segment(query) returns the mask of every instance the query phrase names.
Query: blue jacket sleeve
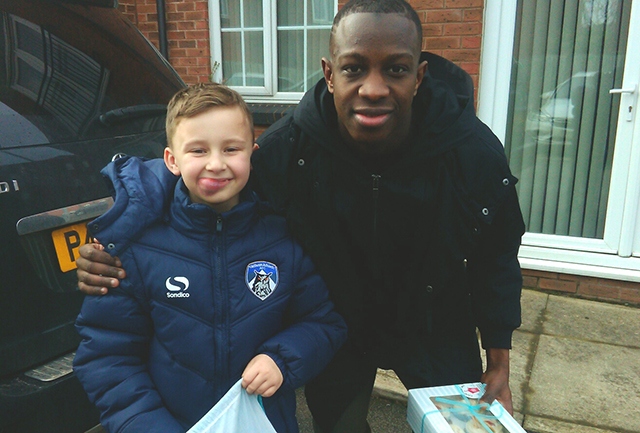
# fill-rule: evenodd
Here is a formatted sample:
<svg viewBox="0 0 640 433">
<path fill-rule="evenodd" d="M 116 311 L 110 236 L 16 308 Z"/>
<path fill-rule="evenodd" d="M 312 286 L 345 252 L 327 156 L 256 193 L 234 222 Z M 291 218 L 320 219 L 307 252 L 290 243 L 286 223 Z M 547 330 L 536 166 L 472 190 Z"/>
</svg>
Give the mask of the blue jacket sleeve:
<svg viewBox="0 0 640 433">
<path fill-rule="evenodd" d="M 150 319 L 136 299 L 120 290 L 111 290 L 109 297 L 87 296 L 76 322 L 76 326 L 82 338 L 74 360 L 74 370 L 90 399 L 97 407 L 101 414 L 101 423 L 108 431 L 127 433 L 141 432 L 184 433 L 185 429 L 166 409 L 147 371 L 146 363 L 149 341 L 152 329 Z"/>
<path fill-rule="evenodd" d="M 335 310 L 328 296 L 328 292 L 324 282 L 316 272 L 309 257 L 302 254 L 299 248 L 295 255 L 300 258 L 296 263 L 296 285 L 289 308 L 288 320 L 289 326 L 265 342 L 259 349 L 259 353 L 265 353 L 275 360 L 283 374 L 284 380 L 283 385 L 291 389 L 295 389 L 303 385 L 323 370 L 347 338 L 347 328 L 343 319 Z"/>
</svg>

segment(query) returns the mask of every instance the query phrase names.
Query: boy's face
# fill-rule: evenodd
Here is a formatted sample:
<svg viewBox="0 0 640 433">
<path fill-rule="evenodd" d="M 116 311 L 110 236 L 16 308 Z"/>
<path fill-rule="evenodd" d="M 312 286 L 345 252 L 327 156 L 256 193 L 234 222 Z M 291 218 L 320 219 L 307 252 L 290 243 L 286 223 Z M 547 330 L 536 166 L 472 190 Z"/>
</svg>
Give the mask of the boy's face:
<svg viewBox="0 0 640 433">
<path fill-rule="evenodd" d="M 386 13 L 354 13 L 343 18 L 338 25 L 333 36 L 331 61 L 323 57 L 322 65 L 329 92 L 333 93 L 341 135 L 363 155 L 376 156 L 384 155 L 394 151 L 408 134 L 411 126 L 411 108 L 413 99 L 426 71 L 426 62 L 419 64 L 420 51 L 417 31 L 413 22 L 400 14 Z"/>
<path fill-rule="evenodd" d="M 172 147 L 165 149 L 164 156 L 165 164 L 174 175 L 181 175 L 193 202 L 207 204 L 219 213 L 226 212 L 239 203 L 239 194 L 248 182 L 251 168 L 250 158 L 253 151 L 258 146 L 254 144 L 249 122 L 244 113 L 239 107 L 215 107 L 192 117 L 179 119 L 172 141 Z"/>
</svg>

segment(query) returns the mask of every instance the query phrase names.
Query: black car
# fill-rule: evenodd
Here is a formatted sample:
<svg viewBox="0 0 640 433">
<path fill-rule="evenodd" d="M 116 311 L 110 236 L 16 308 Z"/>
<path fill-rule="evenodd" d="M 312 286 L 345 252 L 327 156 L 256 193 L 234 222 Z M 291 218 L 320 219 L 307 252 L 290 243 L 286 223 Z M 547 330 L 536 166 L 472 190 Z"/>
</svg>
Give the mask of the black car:
<svg viewBox="0 0 640 433">
<path fill-rule="evenodd" d="M 106 211 L 112 204 L 99 170 L 120 154 L 160 157 L 166 142 L 164 127 L 166 105 L 170 97 L 185 84 L 161 55 L 116 8 L 116 0 L 0 0 L 0 392 L 0 433 L 17 432 L 73 433 L 87 431 L 98 424 L 98 415 L 72 372 L 71 364 L 79 339 L 73 325 L 83 299 L 77 288 L 75 265 L 78 246 L 87 241 L 86 222 Z"/>
</svg>

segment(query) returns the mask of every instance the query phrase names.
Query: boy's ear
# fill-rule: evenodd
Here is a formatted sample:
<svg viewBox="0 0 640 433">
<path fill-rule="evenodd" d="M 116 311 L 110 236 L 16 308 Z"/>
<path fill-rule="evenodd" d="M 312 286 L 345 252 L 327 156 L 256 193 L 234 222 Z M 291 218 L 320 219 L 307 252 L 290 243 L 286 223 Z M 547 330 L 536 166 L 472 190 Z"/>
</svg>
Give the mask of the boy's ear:
<svg viewBox="0 0 640 433">
<path fill-rule="evenodd" d="M 176 161 L 175 157 L 172 152 L 172 150 L 168 147 L 167 146 L 164 150 L 164 160 L 165 164 L 169 170 L 170 171 L 176 176 L 180 176 L 180 170 L 176 163 Z"/>
<path fill-rule="evenodd" d="M 259 149 L 259 145 L 256 143 L 254 143 L 252 149 L 252 153 Z M 250 168 L 252 170 L 253 170 L 253 166 L 251 163 Z"/>
</svg>

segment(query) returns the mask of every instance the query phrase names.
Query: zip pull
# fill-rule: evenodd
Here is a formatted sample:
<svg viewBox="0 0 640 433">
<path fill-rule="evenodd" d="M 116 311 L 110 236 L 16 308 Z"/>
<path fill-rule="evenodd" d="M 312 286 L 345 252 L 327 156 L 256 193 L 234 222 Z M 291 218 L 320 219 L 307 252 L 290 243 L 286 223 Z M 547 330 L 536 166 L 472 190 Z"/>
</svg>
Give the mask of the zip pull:
<svg viewBox="0 0 640 433">
<path fill-rule="evenodd" d="M 379 190 L 379 184 L 381 176 L 381 175 L 372 174 L 372 188 L 374 200 L 378 198 Z"/>
<path fill-rule="evenodd" d="M 223 225 L 222 217 L 220 216 L 217 217 L 216 226 L 216 231 L 217 233 L 221 233 L 222 231 L 222 223 Z"/>
</svg>

